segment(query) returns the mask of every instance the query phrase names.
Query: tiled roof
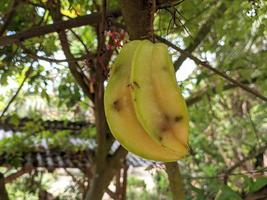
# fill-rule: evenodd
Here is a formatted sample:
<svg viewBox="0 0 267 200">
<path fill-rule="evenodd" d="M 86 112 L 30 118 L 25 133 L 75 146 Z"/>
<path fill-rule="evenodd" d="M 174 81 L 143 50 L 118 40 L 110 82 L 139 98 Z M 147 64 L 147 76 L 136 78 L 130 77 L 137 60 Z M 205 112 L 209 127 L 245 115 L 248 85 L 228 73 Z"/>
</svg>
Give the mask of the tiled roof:
<svg viewBox="0 0 267 200">
<path fill-rule="evenodd" d="M 82 129 L 90 126 L 91 125 L 89 122 L 81 121 L 76 122 L 68 121 L 51 120 L 47 120 L 35 119 L 35 120 L 28 118 L 21 118 L 17 119 L 12 117 L 7 117 L 1 120 L 0 121 L 0 129 L 7 131 L 15 131 L 15 132 L 24 130 L 28 123 L 38 124 L 38 127 L 40 127 L 40 130 L 47 130 L 53 132 L 55 132 L 61 130 L 68 130 L 73 133 L 79 133 Z"/>
<path fill-rule="evenodd" d="M 29 165 L 35 167 L 43 167 L 48 169 L 61 168 L 86 168 L 90 166 L 91 162 L 90 156 L 95 148 L 96 145 L 94 139 L 82 139 L 72 136 L 68 137 L 70 144 L 74 145 L 83 145 L 84 149 L 75 152 L 71 152 L 67 150 L 62 150 L 62 148 L 50 148 L 47 139 L 43 139 L 39 140 L 34 144 L 35 148 L 29 152 L 30 151 L 23 152 L 19 149 L 14 151 L 12 154 L 10 153 L 7 154 L 4 149 L 0 150 L 0 166 L 7 165 L 18 166 L 22 166 Z M 127 156 L 126 162 L 131 166 L 136 167 L 153 165 L 156 163 L 149 161 L 145 160 L 134 155 L 130 153 Z M 14 134 L 19 135 L 22 133 L 16 132 L 3 130 L 0 125 L 0 141 L 6 138 L 14 137 Z M 115 141 L 111 148 L 111 153 L 115 152 L 119 146 L 119 142 Z"/>
<path fill-rule="evenodd" d="M 48 169 L 63 168 L 75 168 L 84 169 L 89 168 L 91 164 L 89 153 L 86 151 L 79 151 L 74 153 L 72 152 L 59 152 L 61 151 L 53 152 L 46 151 L 42 152 L 37 152 L 31 151 L 33 152 L 25 152 L 21 154 L 10 156 L 12 155 L 4 153 L 0 155 L 0 166 L 8 165 L 17 166 L 27 166 L 25 165 L 36 167 L 43 167 Z M 141 159 L 132 154 L 128 154 L 126 161 L 129 166 L 136 167 L 146 167 L 150 165 L 154 165 L 155 163 Z"/>
</svg>

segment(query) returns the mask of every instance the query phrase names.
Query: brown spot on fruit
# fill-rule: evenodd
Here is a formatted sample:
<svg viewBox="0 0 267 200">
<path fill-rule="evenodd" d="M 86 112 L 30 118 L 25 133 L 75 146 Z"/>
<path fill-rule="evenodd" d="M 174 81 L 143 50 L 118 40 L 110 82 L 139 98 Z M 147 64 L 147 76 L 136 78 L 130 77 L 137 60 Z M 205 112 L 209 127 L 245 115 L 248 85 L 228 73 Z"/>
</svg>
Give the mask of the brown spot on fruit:
<svg viewBox="0 0 267 200">
<path fill-rule="evenodd" d="M 117 100 L 113 102 L 113 107 L 118 113 L 121 109 L 121 104 L 119 100 Z"/>
<path fill-rule="evenodd" d="M 165 121 L 169 122 L 170 121 L 170 117 L 168 115 L 164 114 L 164 117 Z"/>
<path fill-rule="evenodd" d="M 131 83 L 129 83 L 128 85 L 127 83 L 127 87 L 132 90 L 134 89 L 134 85 Z"/>
<path fill-rule="evenodd" d="M 140 85 L 135 81 L 133 81 L 133 86 L 137 88 L 140 88 Z"/>
<path fill-rule="evenodd" d="M 162 123 L 160 128 L 161 132 L 164 132 L 170 129 L 170 127 L 168 123 Z"/>
<path fill-rule="evenodd" d="M 112 75 L 116 74 L 119 70 L 120 66 L 114 66 L 111 70 L 111 75 Z"/>
<path fill-rule="evenodd" d="M 167 66 L 163 66 L 162 69 L 163 71 L 167 71 L 168 70 Z"/>
<path fill-rule="evenodd" d="M 175 122 L 178 122 L 182 120 L 184 118 L 181 116 L 176 116 L 174 119 Z"/>
</svg>

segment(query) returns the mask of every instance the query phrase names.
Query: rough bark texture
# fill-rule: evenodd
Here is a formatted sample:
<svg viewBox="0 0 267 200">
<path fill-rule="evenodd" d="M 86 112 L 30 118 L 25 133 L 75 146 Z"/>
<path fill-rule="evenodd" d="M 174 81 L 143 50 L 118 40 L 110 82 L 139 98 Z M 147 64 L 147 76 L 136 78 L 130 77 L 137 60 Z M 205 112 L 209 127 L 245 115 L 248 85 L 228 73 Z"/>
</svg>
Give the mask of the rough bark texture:
<svg viewBox="0 0 267 200">
<path fill-rule="evenodd" d="M 4 177 L 2 173 L 0 173 L 0 200 L 8 200 L 9 198 L 8 199 L 8 194 L 5 187 L 5 181 Z"/>
<path fill-rule="evenodd" d="M 106 188 L 107 188 L 110 182 L 118 170 L 122 167 L 124 159 L 127 154 L 127 152 L 124 148 L 120 147 L 112 157 L 112 159 L 108 160 L 108 161 L 105 167 L 103 165 L 104 169 L 97 167 L 94 174 L 93 178 L 91 182 L 92 184 L 89 191 L 86 196 L 86 200 L 92 200 L 90 199 L 97 200 L 101 200 Z"/>
<path fill-rule="evenodd" d="M 185 196 L 184 195 L 182 179 L 180 172 L 178 163 L 176 162 L 170 162 L 172 163 L 167 163 L 165 164 L 166 168 L 166 173 L 167 171 L 170 187 L 173 197 L 173 200 L 184 200 Z"/>
<path fill-rule="evenodd" d="M 153 38 L 153 17 L 155 10 L 155 0 L 146 0 L 148 1 L 138 0 L 134 1 L 130 0 L 121 0 L 121 7 L 122 13 L 130 38 L 130 40 L 151 39 Z"/>
</svg>

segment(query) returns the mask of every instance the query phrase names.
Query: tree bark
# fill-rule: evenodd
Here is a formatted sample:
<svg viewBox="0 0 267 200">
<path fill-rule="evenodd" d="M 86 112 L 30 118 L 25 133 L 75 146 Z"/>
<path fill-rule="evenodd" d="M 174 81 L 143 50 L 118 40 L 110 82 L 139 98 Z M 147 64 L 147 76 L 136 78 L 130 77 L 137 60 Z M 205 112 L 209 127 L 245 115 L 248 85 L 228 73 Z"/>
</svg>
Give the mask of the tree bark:
<svg viewBox="0 0 267 200">
<path fill-rule="evenodd" d="M 0 200 L 9 200 L 8 194 L 5 187 L 5 179 L 3 174 L 1 172 L 0 174 Z"/>
<path fill-rule="evenodd" d="M 89 191 L 86 196 L 86 200 L 92 200 L 90 199 L 97 200 L 101 200 L 104 193 L 110 182 L 116 173 L 123 165 L 124 160 L 126 155 L 127 155 L 127 151 L 122 147 L 119 147 L 119 148 L 115 153 L 110 159 L 104 167 L 104 169 L 96 168 L 94 176 L 91 182 L 92 184 Z"/>
<path fill-rule="evenodd" d="M 155 4 L 156 6 L 155 0 L 146 0 L 148 1 L 138 0 L 134 1 L 130 0 L 121 0 L 121 7 L 123 18 L 125 22 L 130 38 L 130 40 L 151 39 L 153 38 L 153 23 L 155 8 Z"/>
<path fill-rule="evenodd" d="M 155 0 L 144 1 L 142 0 L 135 1 L 127 0 L 121 0 L 122 9 L 122 13 L 126 24 L 128 28 L 128 32 L 131 40 L 138 39 L 148 39 L 153 40 L 153 17 L 155 9 Z M 101 199 L 112 178 L 115 174 L 122 166 L 123 161 L 127 153 L 127 151 L 121 147 L 110 160 L 106 162 L 103 158 L 103 153 L 105 153 L 105 148 L 101 150 L 101 146 L 98 146 L 98 150 L 97 155 L 95 166 L 96 166 L 94 176 L 91 182 L 92 184 L 90 190 L 86 196 L 86 200 L 92 199 L 97 200 Z M 96 88 L 96 95 L 101 98 L 97 99 L 96 104 L 96 110 L 97 108 L 99 113 L 103 108 L 103 101 L 102 97 L 103 93 L 102 86 L 100 88 Z M 102 141 L 104 139 L 102 134 L 105 127 L 99 126 L 98 134 L 100 145 L 104 145 L 107 143 Z M 104 123 L 103 115 L 101 117 L 102 111 L 96 117 L 96 121 Z M 98 39 L 100 43 L 99 44 L 100 47 L 104 44 L 102 40 L 103 38 L 99 35 Z M 102 72 L 99 70 L 105 66 L 101 67 L 101 63 L 98 64 L 98 73 Z M 99 79 L 96 80 L 101 82 L 103 77 L 99 74 Z M 103 7 L 102 15 L 105 16 L 105 8 Z M 102 17 L 102 27 L 105 19 L 106 18 Z M 101 34 L 104 32 L 103 26 L 102 30 L 98 33 Z M 102 49 L 100 48 L 100 52 L 101 53 Z"/>
<path fill-rule="evenodd" d="M 180 173 L 179 166 L 177 162 L 173 162 L 169 163 L 165 163 L 166 169 L 166 173 L 167 171 L 170 186 L 173 197 L 173 200 L 184 200 L 185 198 L 183 189 L 183 185 L 182 178 Z"/>
</svg>

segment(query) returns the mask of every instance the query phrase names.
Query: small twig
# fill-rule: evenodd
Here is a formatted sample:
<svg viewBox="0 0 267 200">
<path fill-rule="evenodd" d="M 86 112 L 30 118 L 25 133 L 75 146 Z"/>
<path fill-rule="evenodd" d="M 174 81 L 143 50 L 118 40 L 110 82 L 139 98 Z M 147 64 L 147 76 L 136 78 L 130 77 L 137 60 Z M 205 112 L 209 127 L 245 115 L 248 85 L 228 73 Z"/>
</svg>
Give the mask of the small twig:
<svg viewBox="0 0 267 200">
<path fill-rule="evenodd" d="M 9 9 L 4 17 L 3 17 L 1 21 L 3 20 L 3 26 L 0 27 L 0 36 L 4 35 L 3 34 L 6 30 L 6 29 L 9 25 L 12 19 L 12 17 L 13 17 L 20 2 L 18 0 L 14 0 L 10 9 L 10 11 Z"/>
<path fill-rule="evenodd" d="M 84 74 L 79 71 L 80 67 L 78 62 L 68 62 L 70 71 L 73 76 L 78 84 L 82 89 L 84 93 L 89 99 L 93 100 L 93 95 L 90 91 L 89 88 L 90 88 L 89 84 L 88 79 Z M 69 42 L 65 30 L 60 32 L 58 28 L 58 34 L 61 46 L 66 58 L 69 60 L 74 60 L 74 57 L 70 49 Z M 50 8 L 50 12 L 55 25 L 56 24 L 62 21 L 62 16 L 60 12 L 60 1 L 57 1 L 57 6 L 55 9 L 51 1 L 47 1 L 48 7 Z"/>
<path fill-rule="evenodd" d="M 64 170 L 72 179 L 75 183 L 77 183 L 82 190 L 85 191 L 85 184 L 84 186 L 83 182 L 81 182 L 77 177 L 76 179 L 75 175 L 73 175 L 70 171 L 65 168 Z"/>
<path fill-rule="evenodd" d="M 189 30 L 184 23 L 183 23 L 179 17 L 177 17 L 177 18 L 179 22 L 182 26 L 185 31 L 186 33 L 187 31 L 187 33 L 191 38 L 192 40 L 193 38 Z M 179 16 L 180 15 L 183 19 L 184 18 L 182 14 L 177 10 L 179 9 L 175 9 L 175 17 L 174 22 L 178 28 L 178 24 L 177 26 L 176 22 L 175 18 L 176 20 L 176 14 L 177 12 Z"/>
<path fill-rule="evenodd" d="M 23 49 L 24 53 L 25 53 L 30 57 L 36 60 L 37 60 L 37 59 L 46 61 L 52 63 L 70 62 L 85 61 L 87 59 L 87 55 L 84 55 L 78 58 L 75 58 L 71 60 L 65 59 L 56 59 L 43 56 L 38 56 L 40 55 L 35 54 L 25 47 L 23 44 L 19 43 L 18 42 L 18 46 L 22 49 Z"/>
<path fill-rule="evenodd" d="M 267 145 L 266 145 L 264 146 L 263 146 L 257 150 L 252 152 L 252 153 L 247 156 L 235 164 L 231 167 L 224 171 L 224 173 L 222 173 L 224 176 L 224 180 L 226 181 L 229 175 L 230 174 L 237 168 L 241 166 L 241 165 L 247 161 L 252 159 L 256 156 L 262 153 L 267 149 Z"/>
<path fill-rule="evenodd" d="M 69 29 L 72 33 L 80 42 L 83 46 L 87 54 L 90 55 L 91 54 L 88 49 L 86 45 L 81 38 L 76 32 L 71 29 Z"/>
<path fill-rule="evenodd" d="M 176 3 L 171 4 L 173 3 L 169 4 L 167 4 L 159 5 L 158 4 L 157 9 L 165 9 L 170 7 L 174 7 L 184 2 L 186 0 L 181 0 Z"/>
<path fill-rule="evenodd" d="M 248 116 L 250 122 L 254 133 L 257 140 L 257 145 L 261 144 L 260 143 L 259 137 L 257 133 L 257 130 L 255 124 L 252 119 L 251 116 L 249 109 L 247 112 Z"/>
<path fill-rule="evenodd" d="M 197 64 L 206 68 L 212 71 L 216 74 L 222 77 L 232 83 L 238 86 L 244 90 L 263 100 L 267 102 L 267 97 L 264 96 L 258 92 L 251 88 L 233 79 L 224 73 L 213 67 L 207 62 L 209 61 L 203 61 L 191 54 L 175 45 L 169 41 L 157 35 L 156 34 L 156 39 L 164 43 L 182 54 L 186 56 L 192 60 Z"/>
<path fill-rule="evenodd" d="M 219 174 L 221 175 L 213 176 L 184 176 L 184 179 L 191 179 L 189 180 L 194 179 L 211 179 L 224 178 L 225 176 L 225 174 Z M 263 169 L 254 170 L 250 171 L 246 171 L 241 173 L 234 173 L 226 174 L 229 176 L 238 176 L 248 174 L 256 174 L 260 173 L 265 172 L 267 171 L 267 168 L 263 168 Z"/>
<path fill-rule="evenodd" d="M 174 19 L 172 17 L 168 24 L 167 31 L 167 35 L 169 35 L 170 31 L 171 24 Z"/>
<path fill-rule="evenodd" d="M 7 105 L 2 112 L 1 116 L 0 117 L 0 121 L 4 115 L 9 108 L 12 103 L 16 98 L 23 86 L 25 82 L 32 72 L 32 66 L 30 66 L 30 68 L 25 72 L 25 76 L 19 87 L 16 92 L 10 100 Z"/>
<path fill-rule="evenodd" d="M 178 18 L 180 17 L 176 17 L 176 13 L 177 13 L 183 17 L 176 8 L 175 10 L 174 8 L 174 12 L 172 12 L 169 8 L 165 9 L 169 12 L 172 17 L 172 19 L 170 20 L 169 27 L 170 26 L 171 21 L 173 20 L 173 22 L 176 26 L 178 28 L 179 26 L 176 22 L 176 20 L 177 18 L 182 27 L 188 35 L 192 38 L 193 38 L 190 32 L 183 22 Z M 168 26 L 168 30 L 169 28 Z"/>
<path fill-rule="evenodd" d="M 154 34 L 153 24 L 154 20 L 154 16 L 156 5 L 156 1 L 154 0 L 149 0 L 148 5 L 149 7 L 148 8 L 149 10 L 148 17 L 150 20 L 150 26 L 147 28 L 149 28 L 148 31 L 149 40 L 150 38 L 153 43 L 155 41 Z"/>
<path fill-rule="evenodd" d="M 186 99 L 187 106 L 191 106 L 198 102 L 210 92 L 210 91 L 215 94 L 217 93 L 216 89 L 216 85 L 210 88 L 205 88 L 202 90 L 200 90 L 190 95 L 190 97 Z M 243 84 L 250 84 L 254 83 L 259 80 L 265 80 L 267 77 L 267 76 L 259 76 L 254 78 L 249 81 L 245 80 L 239 81 Z M 223 87 L 222 91 L 226 91 L 238 87 L 235 85 L 230 83 L 228 84 L 223 86 Z M 221 104 L 227 109 L 229 109 L 225 103 L 227 101 L 220 101 Z"/>
<path fill-rule="evenodd" d="M 219 19 L 224 13 L 227 8 L 224 3 L 218 2 L 220 3 L 216 3 L 215 10 L 211 13 L 207 19 L 199 28 L 196 34 L 194 34 L 194 38 L 185 49 L 188 53 L 192 53 L 201 43 L 207 36 L 210 32 L 212 27 L 217 19 Z M 180 67 L 187 57 L 183 55 L 181 55 L 174 63 L 175 70 L 177 71 Z"/>
<path fill-rule="evenodd" d="M 29 0 L 25 1 L 30 5 L 31 5 L 35 7 L 39 7 L 45 9 L 46 9 L 45 5 L 40 1 L 39 0 L 40 3 L 33 2 Z"/>
</svg>

